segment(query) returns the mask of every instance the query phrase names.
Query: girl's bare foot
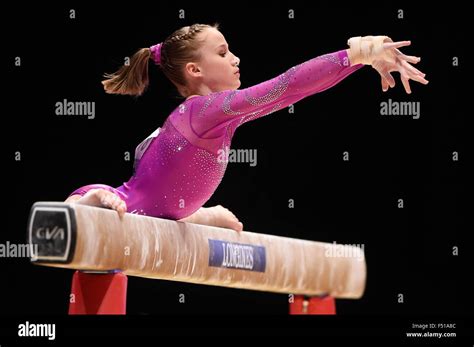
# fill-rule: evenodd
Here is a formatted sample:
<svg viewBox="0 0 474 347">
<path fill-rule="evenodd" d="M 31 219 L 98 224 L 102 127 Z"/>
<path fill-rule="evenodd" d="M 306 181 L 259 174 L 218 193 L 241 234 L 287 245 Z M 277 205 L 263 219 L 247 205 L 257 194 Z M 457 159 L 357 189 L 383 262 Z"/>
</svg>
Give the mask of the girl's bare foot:
<svg viewBox="0 0 474 347">
<path fill-rule="evenodd" d="M 236 231 L 243 231 L 243 225 L 233 213 L 229 210 L 220 205 L 207 208 L 203 207 L 190 216 L 182 219 L 180 221 L 212 226 L 227 228 L 232 229 Z"/>
<path fill-rule="evenodd" d="M 107 208 L 115 210 L 118 212 L 120 218 L 122 218 L 127 210 L 126 203 L 115 194 L 109 191 L 102 189 L 92 189 L 83 196 L 76 199 L 69 199 L 65 202 L 73 201 L 78 204 Z"/>
<path fill-rule="evenodd" d="M 215 218 L 215 225 L 213 226 L 228 228 L 232 229 L 236 231 L 243 231 L 243 225 L 233 213 L 229 210 L 221 205 L 216 206 L 208 208 L 213 210 Z"/>
</svg>

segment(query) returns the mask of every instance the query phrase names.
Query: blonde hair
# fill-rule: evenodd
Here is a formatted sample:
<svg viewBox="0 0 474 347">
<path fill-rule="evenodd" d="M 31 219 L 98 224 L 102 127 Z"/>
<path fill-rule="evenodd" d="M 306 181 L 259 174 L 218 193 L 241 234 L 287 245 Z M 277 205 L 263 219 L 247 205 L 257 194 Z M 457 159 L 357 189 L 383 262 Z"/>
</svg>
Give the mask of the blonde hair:
<svg viewBox="0 0 474 347">
<path fill-rule="evenodd" d="M 161 49 L 161 59 L 160 68 L 168 79 L 175 85 L 182 96 L 187 97 L 181 93 L 187 83 L 184 72 L 185 67 L 188 62 L 200 60 L 199 49 L 202 45 L 203 41 L 198 39 L 198 34 L 209 28 L 219 29 L 219 23 L 212 24 L 214 25 L 200 24 L 195 24 L 183 27 L 175 31 L 163 41 Z M 138 96 L 143 94 L 149 84 L 148 71 L 148 65 L 152 57 L 152 54 L 149 48 L 142 48 L 131 57 L 129 65 L 123 65 L 119 70 L 114 73 L 104 75 L 105 79 L 102 83 L 106 92 L 112 94 L 131 95 Z"/>
</svg>

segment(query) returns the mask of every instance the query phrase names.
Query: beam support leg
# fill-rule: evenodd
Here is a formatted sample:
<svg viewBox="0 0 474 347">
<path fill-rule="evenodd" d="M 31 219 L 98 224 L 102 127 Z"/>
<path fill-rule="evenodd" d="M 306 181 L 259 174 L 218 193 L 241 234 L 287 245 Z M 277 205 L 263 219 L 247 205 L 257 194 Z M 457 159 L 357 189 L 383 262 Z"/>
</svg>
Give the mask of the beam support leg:
<svg viewBox="0 0 474 347">
<path fill-rule="evenodd" d="M 76 271 L 73 276 L 72 285 L 69 308 L 69 315 L 86 314 L 96 315 L 101 314 L 109 314 L 122 315 L 126 313 L 127 276 L 119 271 L 102 271 L 98 272 L 90 271 Z"/>
<path fill-rule="evenodd" d="M 313 315 L 336 315 L 335 299 L 330 296 L 320 296 L 309 297 L 301 295 L 295 295 L 292 302 L 290 302 L 289 307 L 289 314 L 292 315 L 306 314 Z"/>
</svg>

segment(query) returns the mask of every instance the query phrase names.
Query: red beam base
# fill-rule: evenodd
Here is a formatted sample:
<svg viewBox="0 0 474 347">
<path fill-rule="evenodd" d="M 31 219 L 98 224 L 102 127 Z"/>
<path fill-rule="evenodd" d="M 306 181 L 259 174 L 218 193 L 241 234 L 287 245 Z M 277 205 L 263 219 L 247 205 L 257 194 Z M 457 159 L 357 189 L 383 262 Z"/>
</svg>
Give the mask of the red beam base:
<svg viewBox="0 0 474 347">
<path fill-rule="evenodd" d="M 121 272 L 117 271 L 103 272 L 81 271 L 76 271 L 73 276 L 69 310 L 69 315 L 88 314 L 92 315 L 105 314 L 113 314 L 115 315 L 126 314 L 126 303 L 127 281 L 127 276 Z"/>
<path fill-rule="evenodd" d="M 289 305 L 289 314 L 292 315 L 306 314 L 313 315 L 336 315 L 335 300 L 332 296 L 315 297 L 308 297 L 300 295 L 295 295 Z"/>
</svg>

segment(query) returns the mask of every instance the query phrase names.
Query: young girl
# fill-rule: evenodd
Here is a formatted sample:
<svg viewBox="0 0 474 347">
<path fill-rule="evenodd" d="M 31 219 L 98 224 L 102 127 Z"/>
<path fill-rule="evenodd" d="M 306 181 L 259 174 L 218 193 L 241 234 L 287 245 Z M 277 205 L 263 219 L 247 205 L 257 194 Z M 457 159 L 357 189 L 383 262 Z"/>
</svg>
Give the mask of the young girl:
<svg viewBox="0 0 474 347">
<path fill-rule="evenodd" d="M 221 206 L 202 208 L 215 191 L 224 176 L 227 160 L 221 160 L 222 153 L 228 153 L 235 130 L 242 124 L 282 109 L 306 97 L 330 88 L 365 65 L 371 65 L 381 76 L 383 92 L 396 84 L 390 72 L 399 71 L 406 93 L 411 93 L 409 79 L 426 84 L 425 75 L 409 64 L 419 62 L 420 58 L 404 55 L 397 48 L 410 45 L 409 41 L 395 42 L 385 36 L 354 37 L 348 40 L 349 48 L 314 58 L 291 68 L 275 78 L 251 87 L 239 90 L 240 84 L 239 59 L 229 50 L 229 46 L 217 26 L 196 24 L 177 30 L 162 43 L 140 50 L 132 57 L 129 65 L 121 67 L 116 73 L 109 75 L 103 83 L 106 93 L 134 95 L 141 95 L 148 84 L 148 65 L 150 59 L 157 64 L 186 100 L 168 116 L 162 127 L 153 133 L 136 148 L 134 173 L 128 182 L 116 188 L 100 184 L 87 185 L 74 191 L 66 201 L 115 209 L 121 216 L 126 212 L 203 224 L 226 227 L 239 231 L 244 227 L 231 212 Z"/>
</svg>

